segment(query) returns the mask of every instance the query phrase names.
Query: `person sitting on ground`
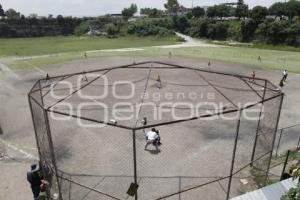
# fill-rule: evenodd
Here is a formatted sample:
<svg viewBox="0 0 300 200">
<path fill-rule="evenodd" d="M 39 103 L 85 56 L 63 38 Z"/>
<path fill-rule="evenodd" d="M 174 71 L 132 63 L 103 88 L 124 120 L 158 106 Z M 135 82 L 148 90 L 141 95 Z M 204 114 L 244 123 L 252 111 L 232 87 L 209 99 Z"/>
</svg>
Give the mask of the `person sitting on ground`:
<svg viewBox="0 0 300 200">
<path fill-rule="evenodd" d="M 34 198 L 34 200 L 38 200 L 39 195 L 40 191 L 41 180 L 40 175 L 40 170 L 37 164 L 33 164 L 31 165 L 31 169 L 28 173 L 27 171 L 27 179 L 31 186 L 32 191 Z"/>
<path fill-rule="evenodd" d="M 147 150 L 148 145 L 151 144 L 155 146 L 157 152 L 158 150 L 159 152 L 158 147 L 161 144 L 160 139 L 159 131 L 154 128 L 153 128 L 149 131 L 145 131 L 144 129 L 144 132 L 146 136 L 146 140 L 147 142 L 145 146 L 145 150 Z"/>
</svg>

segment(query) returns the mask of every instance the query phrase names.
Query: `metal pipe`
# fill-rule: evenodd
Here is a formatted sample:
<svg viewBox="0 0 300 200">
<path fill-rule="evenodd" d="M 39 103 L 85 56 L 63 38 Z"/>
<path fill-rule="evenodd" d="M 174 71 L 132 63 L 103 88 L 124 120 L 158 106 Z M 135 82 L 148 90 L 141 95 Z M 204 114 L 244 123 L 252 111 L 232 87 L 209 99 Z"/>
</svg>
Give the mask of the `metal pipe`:
<svg viewBox="0 0 300 200">
<path fill-rule="evenodd" d="M 276 151 L 275 156 L 277 157 L 278 156 L 278 152 L 281 141 L 282 136 L 283 132 L 283 129 L 281 129 L 279 137 Z"/>
<path fill-rule="evenodd" d="M 236 153 L 237 145 L 239 134 L 240 125 L 241 117 L 241 113 L 242 111 L 239 112 L 239 117 L 236 130 L 235 136 L 235 140 L 233 150 L 231 164 L 229 179 L 227 192 L 226 196 L 226 200 L 229 200 L 230 196 L 231 185 L 233 173 L 234 166 Z"/>
<path fill-rule="evenodd" d="M 134 166 L 134 182 L 136 185 L 137 186 L 138 186 L 137 177 L 137 165 L 136 150 L 136 134 L 135 130 L 132 131 L 133 147 L 133 158 L 134 164 L 133 162 Z M 135 200 L 138 200 L 138 196 L 137 189 L 135 195 Z"/>
<path fill-rule="evenodd" d="M 251 162 L 250 166 L 253 167 L 253 163 L 255 155 L 256 148 L 257 142 L 258 137 L 259 133 L 260 124 L 261 120 L 260 120 L 262 115 L 263 107 L 266 91 L 267 81 L 265 81 L 265 85 L 262 99 L 262 104 L 260 110 L 258 122 L 257 126 L 256 131 L 254 142 L 254 143 L 251 156 Z"/>
<path fill-rule="evenodd" d="M 283 175 L 284 175 L 287 164 L 289 157 L 290 153 L 290 149 L 289 151 L 288 149 L 286 157 L 283 167 L 283 169 L 281 174 L 280 181 L 284 180 L 283 179 Z"/>
<path fill-rule="evenodd" d="M 56 179 L 57 184 L 58 188 L 59 198 L 60 200 L 64 200 L 62 198 L 62 194 L 60 185 L 59 181 L 58 172 L 57 168 L 55 155 L 54 152 L 54 147 L 51 134 L 51 130 L 49 121 L 48 116 L 48 111 L 47 113 L 45 109 L 43 109 L 44 118 L 46 127 L 46 132 L 48 140 L 50 150 L 49 148 L 49 150 L 51 155 L 52 163 L 54 167 Z M 40 90 L 41 100 L 42 105 L 44 108 L 44 103 L 42 95 L 42 90 Z M 39 82 L 39 86 L 41 89 L 41 79 Z"/>
<path fill-rule="evenodd" d="M 282 107 L 283 102 L 284 94 L 282 93 L 280 101 L 280 103 L 277 116 L 277 120 L 275 128 L 275 132 L 274 132 L 272 145 L 271 150 L 270 156 L 267 167 L 265 182 L 265 186 L 267 183 L 267 181 L 270 168 L 272 157 L 274 147 L 275 143 L 276 135 L 277 131 L 280 118 Z"/>
</svg>

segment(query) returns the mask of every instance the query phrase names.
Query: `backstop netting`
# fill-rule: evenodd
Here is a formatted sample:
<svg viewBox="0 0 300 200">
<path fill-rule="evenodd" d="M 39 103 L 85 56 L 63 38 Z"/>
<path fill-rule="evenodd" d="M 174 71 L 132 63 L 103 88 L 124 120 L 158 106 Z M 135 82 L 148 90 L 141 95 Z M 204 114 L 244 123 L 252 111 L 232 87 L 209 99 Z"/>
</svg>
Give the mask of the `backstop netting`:
<svg viewBox="0 0 300 200">
<path fill-rule="evenodd" d="M 145 200 L 164 199 L 228 199 L 240 194 L 243 190 L 243 180 L 255 175 L 263 184 L 267 183 L 268 173 L 281 107 L 283 94 L 268 80 L 205 70 L 193 67 L 186 67 L 168 63 L 154 62 L 145 62 L 59 76 L 39 80 L 29 92 L 29 98 L 43 175 L 50 181 L 49 195 L 59 194 L 59 198 L 65 200 L 122 199 L 141 199 Z M 147 144 L 146 135 L 153 128 L 159 130 L 162 145 Z"/>
</svg>

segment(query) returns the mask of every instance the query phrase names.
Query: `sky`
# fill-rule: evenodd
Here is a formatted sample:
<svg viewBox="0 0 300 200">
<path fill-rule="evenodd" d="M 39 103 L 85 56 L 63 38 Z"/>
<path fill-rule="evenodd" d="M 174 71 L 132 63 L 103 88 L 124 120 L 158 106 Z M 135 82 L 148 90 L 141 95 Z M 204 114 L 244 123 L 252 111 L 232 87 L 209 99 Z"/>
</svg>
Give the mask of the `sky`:
<svg viewBox="0 0 300 200">
<path fill-rule="evenodd" d="M 123 8 L 128 6 L 132 3 L 136 3 L 139 8 L 148 7 L 154 7 L 162 9 L 164 4 L 167 0 L 0 0 L 0 3 L 5 10 L 12 8 L 21 13 L 27 15 L 34 13 L 40 16 L 47 16 L 51 14 L 55 16 L 60 14 L 66 16 L 97 16 L 110 13 L 120 13 Z M 221 3 L 231 2 L 235 2 L 238 0 L 178 0 L 180 4 L 184 5 L 186 7 L 192 7 L 192 1 L 194 6 L 208 6 Z M 248 3 L 250 7 L 257 5 L 269 6 L 275 2 L 282 1 L 284 0 L 244 0 L 247 5 Z"/>
</svg>

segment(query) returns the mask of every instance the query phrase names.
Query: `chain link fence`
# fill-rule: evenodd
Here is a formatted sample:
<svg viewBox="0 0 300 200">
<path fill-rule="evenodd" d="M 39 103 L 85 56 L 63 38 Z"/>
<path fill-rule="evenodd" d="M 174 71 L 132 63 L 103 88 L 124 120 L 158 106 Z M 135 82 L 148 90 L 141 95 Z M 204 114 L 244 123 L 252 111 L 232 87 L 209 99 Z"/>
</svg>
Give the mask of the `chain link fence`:
<svg viewBox="0 0 300 200">
<path fill-rule="evenodd" d="M 287 152 L 287 150 L 296 149 L 298 149 L 300 146 L 300 123 L 298 123 L 291 126 L 286 127 L 284 128 L 278 129 L 276 136 L 276 147 L 274 150 L 275 157 L 276 156 L 283 154 Z"/>
<path fill-rule="evenodd" d="M 275 144 L 275 137 L 283 98 L 283 94 L 268 80 L 203 70 L 193 67 L 186 67 L 168 63 L 154 62 L 144 62 L 110 68 L 58 76 L 39 80 L 29 92 L 29 100 L 43 174 L 50 184 L 49 195 L 56 193 L 61 200 L 126 199 L 144 200 L 165 199 L 211 199 L 220 200 L 229 199 L 240 193 L 240 179 L 249 173 L 249 166 L 260 171 L 263 182 L 267 183 L 273 149 Z M 162 145 L 157 148 L 153 145 L 146 146 L 145 133 L 155 127 L 159 129 Z M 134 84 L 134 93 L 130 92 L 129 82 Z M 106 90 L 112 91 L 96 101 Z M 173 95 L 173 104 L 165 103 Z M 117 104 L 122 108 L 113 114 Z M 130 94 L 129 100 L 120 98 Z M 201 107 L 189 107 L 201 103 Z M 122 116 L 122 120 L 116 120 L 116 116 Z M 208 93 L 215 98 L 207 98 Z M 216 108 L 212 104 L 222 105 Z M 130 110 L 130 105 L 137 109 Z M 117 82 L 118 88 L 114 88 Z"/>
</svg>

